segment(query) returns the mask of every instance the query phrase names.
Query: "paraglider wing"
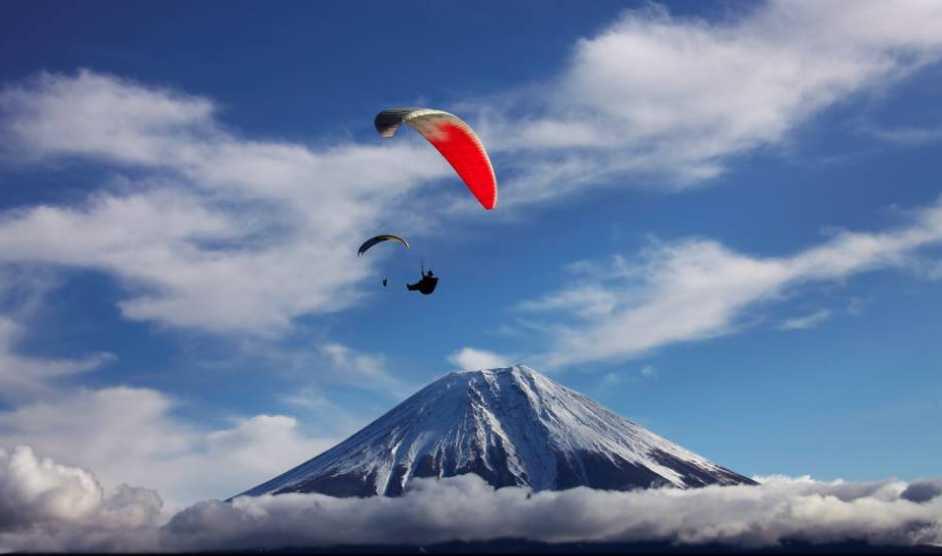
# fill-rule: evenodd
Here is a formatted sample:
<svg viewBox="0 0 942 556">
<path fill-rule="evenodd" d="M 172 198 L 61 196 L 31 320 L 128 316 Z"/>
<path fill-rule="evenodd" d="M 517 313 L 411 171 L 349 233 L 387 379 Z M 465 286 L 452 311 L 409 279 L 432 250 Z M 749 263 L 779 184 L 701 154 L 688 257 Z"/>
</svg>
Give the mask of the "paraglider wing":
<svg viewBox="0 0 942 556">
<path fill-rule="evenodd" d="M 395 235 L 389 234 L 382 234 L 369 239 L 362 244 L 358 250 L 358 256 L 362 255 L 375 245 L 389 240 L 397 241 L 407 248 L 411 247 L 405 239 Z"/>
<path fill-rule="evenodd" d="M 376 116 L 374 123 L 377 130 L 383 138 L 392 137 L 403 121 L 415 129 L 441 153 L 485 209 L 492 210 L 497 204 L 497 183 L 493 168 L 482 143 L 470 126 L 455 115 L 440 110 L 424 108 L 396 108 L 383 111 Z"/>
</svg>

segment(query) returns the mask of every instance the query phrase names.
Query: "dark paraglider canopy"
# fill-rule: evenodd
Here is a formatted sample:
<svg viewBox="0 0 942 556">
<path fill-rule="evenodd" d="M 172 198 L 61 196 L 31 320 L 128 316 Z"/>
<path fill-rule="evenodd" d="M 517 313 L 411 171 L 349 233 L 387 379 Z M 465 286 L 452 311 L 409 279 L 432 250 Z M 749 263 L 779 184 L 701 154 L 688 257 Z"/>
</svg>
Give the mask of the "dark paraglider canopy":
<svg viewBox="0 0 942 556">
<path fill-rule="evenodd" d="M 358 249 L 358 256 L 361 256 L 377 244 L 389 241 L 394 241 L 398 242 L 406 248 L 410 248 L 409 242 L 403 238 L 399 236 L 391 234 L 382 234 L 371 238 L 364 242 Z M 386 288 L 388 282 L 388 278 L 384 278 L 382 281 L 382 285 Z"/>
<path fill-rule="evenodd" d="M 411 248 L 409 244 L 405 239 L 395 235 L 389 234 L 382 234 L 369 239 L 360 246 L 358 250 L 358 256 L 362 255 L 372 247 L 380 243 L 387 241 L 397 241 L 407 248 Z"/>
<path fill-rule="evenodd" d="M 469 125 L 458 117 L 445 111 L 427 108 L 392 108 L 379 113 L 374 120 L 375 127 L 382 137 L 391 138 L 403 122 L 415 129 L 441 153 L 485 209 L 490 210 L 496 206 L 498 193 L 495 173 L 483 144 Z"/>
</svg>

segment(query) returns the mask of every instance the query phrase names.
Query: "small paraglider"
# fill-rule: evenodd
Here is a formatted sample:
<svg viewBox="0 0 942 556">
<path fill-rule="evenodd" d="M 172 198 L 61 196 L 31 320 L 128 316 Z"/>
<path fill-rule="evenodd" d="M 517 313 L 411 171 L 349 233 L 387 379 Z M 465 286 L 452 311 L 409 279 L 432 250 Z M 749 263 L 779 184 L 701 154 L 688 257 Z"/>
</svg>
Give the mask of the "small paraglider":
<svg viewBox="0 0 942 556">
<path fill-rule="evenodd" d="M 361 256 L 374 246 L 385 241 L 396 241 L 405 247 L 410 248 L 409 243 L 405 239 L 393 234 L 381 234 L 367 240 L 358 248 L 358 256 Z"/>
<path fill-rule="evenodd" d="M 374 120 L 375 127 L 383 138 L 392 138 L 402 123 L 406 123 L 415 129 L 438 150 L 449 163 L 484 208 L 489 211 L 496 206 L 498 193 L 495 173 L 483 144 L 469 125 L 455 115 L 440 110 L 427 108 L 395 108 L 381 111 Z"/>
<path fill-rule="evenodd" d="M 420 271 L 422 277 L 420 281 L 413 284 L 407 284 L 406 288 L 410 291 L 418 291 L 424 295 L 429 295 L 433 293 L 437 285 L 439 278 L 435 276 L 431 269 L 425 273 L 424 268 Z"/>
<path fill-rule="evenodd" d="M 397 241 L 405 247 L 410 248 L 409 243 L 404 238 L 391 234 L 382 234 L 366 240 L 359 248 L 357 255 L 361 256 L 377 244 L 387 241 Z M 388 282 L 388 278 L 384 277 L 382 281 L 383 287 L 387 287 Z"/>
</svg>

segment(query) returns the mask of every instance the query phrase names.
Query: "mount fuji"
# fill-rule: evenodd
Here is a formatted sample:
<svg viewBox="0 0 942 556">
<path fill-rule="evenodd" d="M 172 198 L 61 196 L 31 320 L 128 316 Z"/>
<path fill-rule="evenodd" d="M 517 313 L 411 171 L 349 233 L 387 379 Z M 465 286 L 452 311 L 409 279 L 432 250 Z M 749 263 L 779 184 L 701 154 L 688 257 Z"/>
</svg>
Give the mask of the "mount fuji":
<svg viewBox="0 0 942 556">
<path fill-rule="evenodd" d="M 454 372 L 433 382 L 343 442 L 291 470 L 241 494 L 251 496 L 297 492 L 316 492 L 340 497 L 402 494 L 410 479 L 418 477 L 445 477 L 475 472 L 494 487 L 527 486 L 535 490 L 559 490 L 580 486 L 611 490 L 625 490 L 663 486 L 686 488 L 717 484 L 756 484 L 750 479 L 711 462 L 606 409 L 581 394 L 560 385 L 524 365 L 507 368 Z"/>
</svg>

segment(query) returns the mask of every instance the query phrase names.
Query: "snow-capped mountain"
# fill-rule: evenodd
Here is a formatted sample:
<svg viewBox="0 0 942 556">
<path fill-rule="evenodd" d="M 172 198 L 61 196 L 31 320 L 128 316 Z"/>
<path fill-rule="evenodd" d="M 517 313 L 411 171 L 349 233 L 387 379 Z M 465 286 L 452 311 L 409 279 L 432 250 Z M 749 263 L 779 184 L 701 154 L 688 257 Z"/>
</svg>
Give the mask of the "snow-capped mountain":
<svg viewBox="0 0 942 556">
<path fill-rule="evenodd" d="M 495 486 L 526 485 L 536 490 L 569 488 L 582 485 L 600 489 L 621 490 L 666 485 L 683 488 L 717 484 L 737 484 L 754 482 L 662 438 L 525 366 L 509 368 L 454 372 L 435 381 L 335 447 L 273 479 L 247 491 L 243 495 L 295 492 L 316 492 L 337 496 L 399 495 L 412 477 L 444 477 L 474 472 Z"/>
</svg>

